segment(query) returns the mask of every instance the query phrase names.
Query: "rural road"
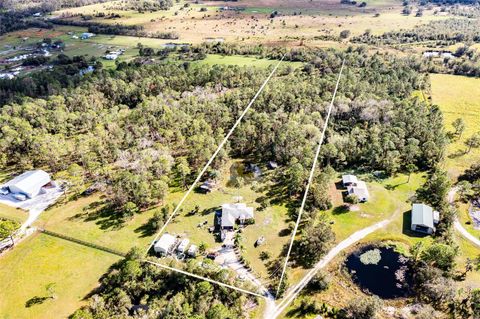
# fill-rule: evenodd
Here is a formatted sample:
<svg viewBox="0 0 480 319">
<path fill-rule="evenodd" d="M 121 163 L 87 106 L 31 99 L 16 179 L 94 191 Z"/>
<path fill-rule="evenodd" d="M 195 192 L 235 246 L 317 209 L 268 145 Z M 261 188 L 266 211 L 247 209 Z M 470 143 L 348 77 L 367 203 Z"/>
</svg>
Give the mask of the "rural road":
<svg viewBox="0 0 480 319">
<path fill-rule="evenodd" d="M 264 319 L 276 319 L 294 300 L 302 290 L 319 270 L 323 268 L 341 252 L 345 249 L 377 230 L 384 227 L 390 223 L 391 219 L 382 221 L 354 233 L 331 249 L 305 276 L 301 281 L 294 286 L 290 288 L 288 292 L 280 303 L 276 307 L 275 312 L 265 313 Z"/>
<path fill-rule="evenodd" d="M 457 217 L 454 222 L 454 226 L 457 231 L 465 238 L 478 247 L 480 247 L 480 240 L 468 232 L 463 226 Z M 449 191 L 448 196 L 448 201 L 452 206 L 454 203 L 455 195 L 458 189 L 457 187 L 454 187 Z"/>
</svg>

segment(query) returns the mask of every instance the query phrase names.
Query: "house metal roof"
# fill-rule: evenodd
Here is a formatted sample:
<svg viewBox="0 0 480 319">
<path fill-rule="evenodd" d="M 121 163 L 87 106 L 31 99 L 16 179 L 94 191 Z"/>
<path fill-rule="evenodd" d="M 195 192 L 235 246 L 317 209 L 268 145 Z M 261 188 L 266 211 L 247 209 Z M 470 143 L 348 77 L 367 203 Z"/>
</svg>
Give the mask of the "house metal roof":
<svg viewBox="0 0 480 319">
<path fill-rule="evenodd" d="M 413 204 L 412 209 L 412 225 L 419 225 L 431 228 L 434 228 L 433 214 L 433 210 L 430 206 L 423 204 Z"/>
</svg>

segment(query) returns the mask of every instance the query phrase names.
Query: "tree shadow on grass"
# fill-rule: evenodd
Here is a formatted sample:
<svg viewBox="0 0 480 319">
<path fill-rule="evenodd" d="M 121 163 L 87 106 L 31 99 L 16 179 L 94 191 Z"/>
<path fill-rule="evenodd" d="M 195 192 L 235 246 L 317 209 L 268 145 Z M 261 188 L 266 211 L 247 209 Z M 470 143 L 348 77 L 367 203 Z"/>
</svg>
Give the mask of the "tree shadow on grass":
<svg viewBox="0 0 480 319">
<path fill-rule="evenodd" d="M 336 207 L 335 207 L 332 212 L 333 215 L 339 215 L 344 214 L 350 212 L 349 207 L 346 205 L 341 205 Z"/>
<path fill-rule="evenodd" d="M 144 224 L 140 226 L 134 230 L 135 233 L 139 233 L 141 234 L 140 236 L 141 238 L 150 237 L 156 234 L 158 230 L 155 219 L 156 218 L 152 217 Z"/>
<path fill-rule="evenodd" d="M 82 220 L 86 222 L 94 221 L 98 225 L 100 229 L 105 230 L 116 230 L 120 229 L 124 226 L 125 222 L 122 215 L 120 210 L 113 205 L 105 201 L 97 201 L 92 203 L 85 207 L 83 212 L 75 215 L 69 218 L 69 220 Z"/>
<path fill-rule="evenodd" d="M 27 308 L 29 308 L 33 306 L 42 304 L 47 300 L 52 298 L 50 297 L 42 297 L 36 296 L 26 301 L 25 306 Z"/>
</svg>

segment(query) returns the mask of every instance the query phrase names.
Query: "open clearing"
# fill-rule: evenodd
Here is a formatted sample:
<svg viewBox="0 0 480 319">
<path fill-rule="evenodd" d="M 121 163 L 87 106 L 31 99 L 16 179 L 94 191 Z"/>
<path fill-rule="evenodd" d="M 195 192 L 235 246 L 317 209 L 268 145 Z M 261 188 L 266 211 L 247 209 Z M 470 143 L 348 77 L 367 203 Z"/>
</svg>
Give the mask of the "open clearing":
<svg viewBox="0 0 480 319">
<path fill-rule="evenodd" d="M 27 220 L 28 216 L 28 214 L 26 211 L 16 208 L 3 204 L 0 203 L 0 218 L 3 218 L 18 221 L 16 222 L 22 223 Z"/>
<path fill-rule="evenodd" d="M 83 197 L 77 200 L 61 205 L 57 205 L 46 211 L 40 216 L 35 225 L 51 231 L 70 236 L 78 239 L 121 251 L 127 253 L 133 246 L 142 247 L 147 246 L 154 235 L 154 231 L 148 227 L 148 221 L 153 215 L 154 209 L 138 214 L 125 223 L 121 223 L 116 216 L 109 215 L 110 212 L 103 210 L 105 203 L 99 194 L 87 197 Z"/>
<path fill-rule="evenodd" d="M 20 243 L 16 248 L 0 258 L 0 269 L 9 270 L 0 272 L 0 292 L 1 290 L 0 307 L 1 319 L 32 318 L 39 319 L 62 318 L 67 317 L 83 304 L 83 298 L 97 286 L 99 278 L 106 272 L 110 265 L 117 261 L 118 257 L 87 247 L 82 246 L 42 234 L 37 234 Z M 49 298 L 41 300 L 49 295 L 45 287 L 52 282 L 55 286 L 54 290 L 57 298 L 53 299 Z M 26 307 L 29 300 L 32 305 Z"/>
<path fill-rule="evenodd" d="M 453 131 L 452 122 L 458 118 L 462 118 L 466 124 L 466 129 L 462 136 L 457 140 L 453 141 L 447 148 L 445 164 L 451 178 L 455 180 L 463 171 L 471 166 L 474 162 L 480 158 L 480 149 L 474 149 L 468 154 L 464 154 L 466 147 L 463 142 L 474 133 L 480 131 L 480 79 L 453 75 L 431 74 L 432 102 L 440 107 L 443 113 L 445 126 L 448 131 Z"/>
<path fill-rule="evenodd" d="M 88 15 L 92 15 L 99 12 L 120 14 L 121 19 L 111 19 L 95 17 L 90 21 L 111 24 L 142 25 L 147 32 L 173 32 L 179 34 L 179 41 L 184 42 L 198 43 L 211 39 L 221 39 L 239 42 L 254 43 L 258 42 L 273 43 L 283 41 L 289 42 L 293 45 L 299 45 L 301 40 L 312 45 L 322 45 L 317 41 L 318 37 L 331 36 L 337 37 L 342 30 L 350 30 L 352 35 L 360 35 L 368 29 L 374 34 L 381 34 L 385 32 L 403 28 L 410 29 L 419 24 L 427 23 L 432 20 L 445 19 L 449 17 L 434 15 L 434 10 L 425 10 L 423 17 L 407 16 L 401 14 L 402 7 L 400 2 L 388 0 L 367 1 L 368 5 L 364 8 L 348 5 L 342 5 L 337 1 L 332 0 L 324 1 L 314 1 L 301 0 L 289 1 L 285 0 L 230 2 L 211 1 L 201 5 L 191 4 L 188 8 L 184 8 L 182 3 L 176 4 L 171 10 L 141 13 L 134 11 L 126 11 L 114 9 L 110 2 L 72 9 L 66 9 L 56 12 L 55 16 L 80 13 Z M 219 10 L 220 6 L 232 8 L 239 7 L 246 10 Z M 271 20 L 270 13 L 277 10 L 280 15 Z M 200 8 L 207 8 L 207 12 L 200 12 Z M 68 19 L 79 19 L 76 17 Z"/>
</svg>

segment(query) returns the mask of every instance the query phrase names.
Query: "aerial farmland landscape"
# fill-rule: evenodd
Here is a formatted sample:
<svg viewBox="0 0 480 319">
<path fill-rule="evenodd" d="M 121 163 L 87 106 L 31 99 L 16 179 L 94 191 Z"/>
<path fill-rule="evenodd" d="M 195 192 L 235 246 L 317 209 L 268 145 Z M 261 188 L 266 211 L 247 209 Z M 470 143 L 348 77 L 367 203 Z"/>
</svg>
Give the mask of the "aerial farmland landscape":
<svg viewBox="0 0 480 319">
<path fill-rule="evenodd" d="M 0 0 L 0 319 L 108 319 L 112 318 L 193 319 L 419 319 L 480 318 L 480 1 L 471 0 Z"/>
</svg>

